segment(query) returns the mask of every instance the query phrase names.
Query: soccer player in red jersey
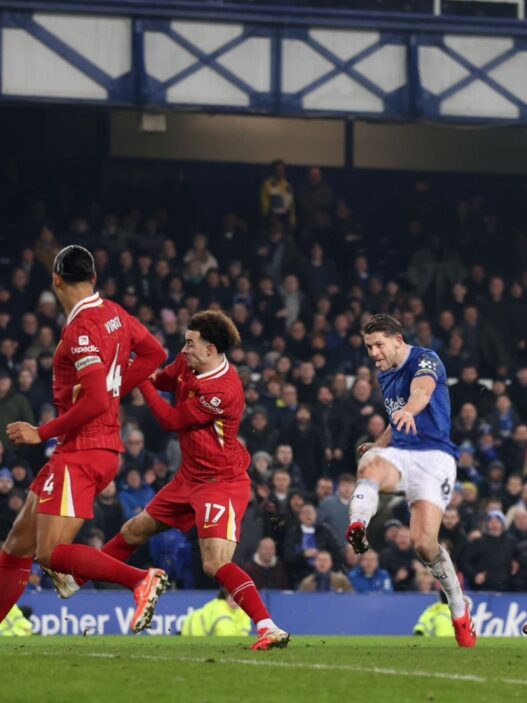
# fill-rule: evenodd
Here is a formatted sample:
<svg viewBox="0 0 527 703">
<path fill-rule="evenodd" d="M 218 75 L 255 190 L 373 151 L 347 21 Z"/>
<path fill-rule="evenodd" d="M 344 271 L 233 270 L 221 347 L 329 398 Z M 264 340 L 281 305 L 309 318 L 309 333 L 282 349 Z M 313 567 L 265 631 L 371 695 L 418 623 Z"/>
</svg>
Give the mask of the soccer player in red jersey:
<svg viewBox="0 0 527 703">
<path fill-rule="evenodd" d="M 154 337 L 136 320 L 115 303 L 101 299 L 94 289 L 96 277 L 93 257 L 89 251 L 77 245 L 71 245 L 60 251 L 55 258 L 53 273 L 53 287 L 67 317 L 53 360 L 53 383 L 54 401 L 59 414 L 57 418 L 37 428 L 25 422 L 10 423 L 7 428 L 8 437 L 16 444 L 38 444 L 52 437 L 59 437 L 57 447 L 30 487 L 29 495 L 6 540 L 0 558 L 0 622 L 17 601 L 26 586 L 34 555 L 44 568 L 74 575 L 87 580 L 110 581 L 133 590 L 137 606 L 131 626 L 136 633 L 149 625 L 158 597 L 169 585 L 165 572 L 158 569 L 142 570 L 134 568 L 93 548 L 72 543 L 84 521 L 93 517 L 94 497 L 112 481 L 118 469 L 118 455 L 123 449 L 120 437 L 119 408 L 120 398 L 149 376 L 167 356 Z M 131 352 L 137 355 L 130 363 Z"/>
<path fill-rule="evenodd" d="M 244 391 L 238 375 L 225 356 L 227 350 L 241 341 L 233 321 L 221 312 L 203 311 L 194 315 L 189 323 L 183 352 L 152 381 L 147 381 L 139 386 L 148 404 L 162 427 L 168 431 L 177 431 L 182 452 L 182 464 L 174 479 L 157 494 L 142 513 L 125 523 L 119 535 L 103 547 L 103 551 L 117 558 L 126 559 L 152 536 L 173 527 L 186 531 L 196 524 L 204 571 L 219 582 L 256 624 L 258 637 L 251 649 L 267 649 L 287 646 L 289 635 L 274 624 L 252 580 L 245 571 L 232 562 L 242 520 L 250 498 L 250 480 L 247 474 L 251 456 L 237 438 L 244 407 Z M 63 576 L 63 582 L 56 582 L 58 593 L 65 598 L 74 593 L 80 583 Z M 172 407 L 157 394 L 156 389 L 176 392 L 176 407 Z"/>
</svg>

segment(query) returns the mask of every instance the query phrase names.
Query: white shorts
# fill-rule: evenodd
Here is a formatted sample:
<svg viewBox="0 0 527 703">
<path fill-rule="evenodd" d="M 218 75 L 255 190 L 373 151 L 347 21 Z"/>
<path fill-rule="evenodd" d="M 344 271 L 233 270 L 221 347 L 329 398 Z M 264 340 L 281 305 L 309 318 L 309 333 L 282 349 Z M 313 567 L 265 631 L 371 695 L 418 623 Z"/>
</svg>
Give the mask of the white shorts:
<svg viewBox="0 0 527 703">
<path fill-rule="evenodd" d="M 421 451 L 401 449 L 393 447 L 379 448 L 375 447 L 371 449 L 363 456 L 359 465 L 367 466 L 368 460 L 376 456 L 381 457 L 393 465 L 399 471 L 401 478 L 397 490 L 405 493 L 409 506 L 419 500 L 427 501 L 437 506 L 444 512 L 450 502 L 457 472 L 455 459 L 449 454 L 440 450 L 425 450 Z"/>
</svg>

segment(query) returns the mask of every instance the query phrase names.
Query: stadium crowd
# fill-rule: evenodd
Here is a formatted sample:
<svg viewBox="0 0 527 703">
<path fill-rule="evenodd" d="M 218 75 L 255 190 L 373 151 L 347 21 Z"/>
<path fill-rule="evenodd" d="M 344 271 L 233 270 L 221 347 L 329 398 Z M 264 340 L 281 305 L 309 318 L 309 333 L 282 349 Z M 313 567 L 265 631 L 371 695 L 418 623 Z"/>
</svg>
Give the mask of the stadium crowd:
<svg viewBox="0 0 527 703">
<path fill-rule="evenodd" d="M 453 557 L 466 588 L 476 590 L 527 590 L 527 234 L 521 225 L 524 214 L 521 188 L 503 203 L 491 205 L 478 194 L 447 203 L 426 178 L 416 180 L 403 206 L 408 214 L 404 230 L 386 247 L 375 240 L 369 225 L 334 188 L 319 167 L 311 167 L 300 182 L 290 182 L 284 162 L 276 161 L 260 187 L 258 226 L 249 226 L 237 212 L 227 212 L 217 230 L 208 235 L 197 228 L 191 186 L 181 171 L 165 202 L 147 205 L 130 183 L 128 200 L 122 197 L 109 206 L 65 214 L 40 198 L 30 203 L 23 219 L 4 197 L 2 212 L 15 234 L 0 277 L 0 543 L 22 507 L 31 479 L 54 449 L 56 440 L 15 449 L 6 436 L 6 424 L 20 419 L 37 424 L 52 418 L 52 358 L 65 320 L 49 283 L 54 256 L 64 244 L 79 243 L 93 250 L 101 294 L 122 304 L 162 341 L 172 361 L 182 346 L 188 319 L 200 308 L 228 310 L 240 331 L 244 345 L 230 353 L 246 388 L 246 411 L 240 434 L 253 459 L 249 470 L 254 490 L 236 557 L 261 588 L 352 591 L 432 591 L 434 582 L 416 558 L 410 544 L 407 505 L 401 497 L 385 497 L 371 528 L 372 550 L 360 558 L 344 542 L 359 444 L 379 438 L 387 423 L 379 387 L 362 342 L 360 327 L 371 313 L 386 312 L 400 317 L 407 342 L 437 351 L 451 379 L 453 438 L 460 448 L 458 478 L 440 535 Z M 177 435 L 167 435 L 155 422 L 139 390 L 134 390 L 122 404 L 122 433 L 125 449 L 117 478 L 96 498 L 94 519 L 85 525 L 78 539 L 98 547 L 117 533 L 125 520 L 139 513 L 179 468 L 180 454 Z M 155 564 L 167 570 L 176 588 L 215 587 L 201 572 L 196 537 L 169 530 L 153 539 L 132 558 L 135 565 Z M 31 588 L 48 588 L 51 584 L 35 565 Z M 15 204 L 19 194 L 7 192 Z"/>
</svg>

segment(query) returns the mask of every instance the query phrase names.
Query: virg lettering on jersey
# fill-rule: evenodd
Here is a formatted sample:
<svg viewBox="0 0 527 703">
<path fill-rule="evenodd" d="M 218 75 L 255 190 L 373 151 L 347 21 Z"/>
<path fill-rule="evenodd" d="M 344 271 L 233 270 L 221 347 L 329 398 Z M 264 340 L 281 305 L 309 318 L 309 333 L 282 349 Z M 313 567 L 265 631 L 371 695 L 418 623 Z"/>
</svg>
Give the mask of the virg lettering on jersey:
<svg viewBox="0 0 527 703">
<path fill-rule="evenodd" d="M 90 345 L 88 346 L 71 347 L 71 353 L 73 354 L 77 354 L 91 352 L 99 352 L 99 348 L 94 345 Z M 85 336 L 84 339 L 88 339 Z M 80 336 L 79 340 L 82 338 Z"/>
<path fill-rule="evenodd" d="M 102 364 L 100 357 L 96 356 L 87 356 L 74 362 L 75 367 L 78 372 L 92 365 L 97 364 Z"/>
<path fill-rule="evenodd" d="M 106 322 L 105 323 L 105 327 L 108 333 L 112 333 L 122 327 L 122 323 L 119 317 L 120 316 L 115 316 L 115 317 Z"/>
<path fill-rule="evenodd" d="M 210 402 L 206 400 L 206 399 L 203 395 L 199 397 L 199 402 L 205 407 L 209 410 L 215 413 L 219 414 L 223 414 L 224 410 L 214 406 L 212 403 L 212 400 L 218 400 L 215 396 Z"/>
</svg>

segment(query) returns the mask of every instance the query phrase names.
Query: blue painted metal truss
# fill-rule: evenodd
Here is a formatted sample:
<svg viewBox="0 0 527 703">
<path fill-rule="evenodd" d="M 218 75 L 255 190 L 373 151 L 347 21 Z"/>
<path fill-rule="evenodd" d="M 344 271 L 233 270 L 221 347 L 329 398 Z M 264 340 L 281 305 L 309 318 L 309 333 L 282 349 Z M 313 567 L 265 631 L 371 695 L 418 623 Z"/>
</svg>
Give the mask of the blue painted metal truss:
<svg viewBox="0 0 527 703">
<path fill-rule="evenodd" d="M 527 122 L 527 24 L 515 21 L 496 22 L 366 13 L 229 6 L 159 0 L 146 5 L 135 0 L 112 0 L 103 6 L 95 2 L 0 2 L 0 100 L 55 100 L 135 106 L 282 115 L 361 116 L 380 119 L 486 122 L 500 121 Z"/>
</svg>

